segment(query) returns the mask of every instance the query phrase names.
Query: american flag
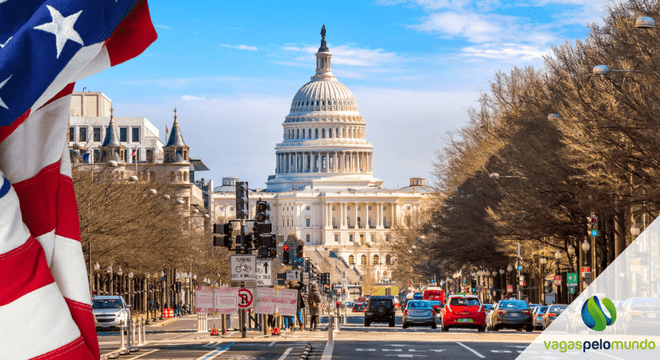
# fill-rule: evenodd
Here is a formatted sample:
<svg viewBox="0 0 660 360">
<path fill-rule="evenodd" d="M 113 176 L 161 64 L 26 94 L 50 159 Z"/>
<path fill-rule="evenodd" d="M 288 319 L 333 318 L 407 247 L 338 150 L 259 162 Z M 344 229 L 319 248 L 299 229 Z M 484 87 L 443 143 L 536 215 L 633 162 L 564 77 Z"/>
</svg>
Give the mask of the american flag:
<svg viewBox="0 0 660 360">
<path fill-rule="evenodd" d="M 47 0 L 25 2 L 0 0 L 0 144 L 0 358 L 15 359 L 99 359 L 99 347 L 92 312 L 85 263 L 80 243 L 80 230 L 66 136 L 71 94 L 76 81 L 140 55 L 156 38 L 146 0 Z"/>
</svg>

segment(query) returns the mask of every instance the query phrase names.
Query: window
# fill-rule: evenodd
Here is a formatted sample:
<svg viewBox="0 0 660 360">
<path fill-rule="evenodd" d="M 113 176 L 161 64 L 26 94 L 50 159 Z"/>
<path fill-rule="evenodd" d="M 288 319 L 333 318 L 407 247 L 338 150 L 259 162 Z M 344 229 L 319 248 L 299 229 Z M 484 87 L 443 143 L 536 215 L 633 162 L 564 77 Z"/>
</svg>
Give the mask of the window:
<svg viewBox="0 0 660 360">
<path fill-rule="evenodd" d="M 334 238 L 335 242 L 338 242 L 339 240 L 339 236 L 338 234 L 334 234 Z"/>
<path fill-rule="evenodd" d="M 287 225 L 285 226 L 289 227 L 289 219 L 287 219 L 286 223 Z"/>
<path fill-rule="evenodd" d="M 372 243 L 375 242 L 375 235 L 373 234 L 371 234 L 371 241 Z"/>
<path fill-rule="evenodd" d="M 371 227 L 372 225 L 371 219 L 369 216 L 368 221 L 368 226 Z"/>
<path fill-rule="evenodd" d="M 86 127 L 83 127 L 79 128 L 79 141 L 82 142 L 86 142 L 87 140 L 87 129 Z"/>
<path fill-rule="evenodd" d="M 385 236 L 385 241 L 388 242 L 390 241 L 390 236 L 391 235 L 387 234 Z"/>
<path fill-rule="evenodd" d="M 349 255 L 348 261 L 350 265 L 355 265 L 355 257 L 353 255 Z"/>
<path fill-rule="evenodd" d="M 318 129 L 315 129 L 315 138 L 318 138 Z"/>
<path fill-rule="evenodd" d="M 282 219 L 282 227 L 286 226 L 285 225 L 285 221 L 286 220 Z"/>
<path fill-rule="evenodd" d="M 361 218 L 359 217 L 357 217 L 357 226 L 360 227 L 361 225 Z"/>
<path fill-rule="evenodd" d="M 325 138 L 325 129 L 322 129 L 322 138 Z"/>
<path fill-rule="evenodd" d="M 332 226 L 335 227 L 335 217 L 332 217 Z"/>
<path fill-rule="evenodd" d="M 357 206 L 357 210 L 360 210 L 362 208 L 359 206 Z"/>
<path fill-rule="evenodd" d="M 350 226 L 350 217 L 347 217 L 346 223 L 347 221 L 347 226 Z"/>
<path fill-rule="evenodd" d="M 379 257 L 378 255 L 374 255 L 373 258 L 373 260 L 372 264 L 375 265 L 379 265 Z"/>
<path fill-rule="evenodd" d="M 147 149 L 146 152 L 146 160 L 148 163 L 152 163 L 154 159 L 153 150 L 149 149 Z"/>
<path fill-rule="evenodd" d="M 127 142 L 127 128 L 120 128 L 120 141 L 123 142 Z"/>
<path fill-rule="evenodd" d="M 383 210 L 387 210 L 387 207 L 385 206 L 383 206 Z"/>
<path fill-rule="evenodd" d="M 234 211 L 234 207 L 233 206 L 229 208 L 230 211 Z"/>
<path fill-rule="evenodd" d="M 310 206 L 306 206 L 306 210 L 310 210 Z"/>
<path fill-rule="evenodd" d="M 306 227 L 310 227 L 310 219 L 308 218 L 306 218 Z"/>
<path fill-rule="evenodd" d="M 360 264 L 365 265 L 366 265 L 367 261 L 367 256 L 365 255 L 361 255 L 360 260 Z"/>
<path fill-rule="evenodd" d="M 329 129 L 328 130 L 329 138 L 333 138 L 332 128 L 331 128 Z"/>
<path fill-rule="evenodd" d="M 371 210 L 371 206 L 369 204 L 368 209 L 369 210 Z"/>
<path fill-rule="evenodd" d="M 353 234 L 349 234 L 349 241 L 352 242 L 353 242 Z"/>
<path fill-rule="evenodd" d="M 302 138 L 305 139 L 305 131 L 303 128 L 302 134 Z"/>
<path fill-rule="evenodd" d="M 297 129 L 296 134 L 296 138 L 300 138 L 300 129 Z"/>
<path fill-rule="evenodd" d="M 350 210 L 350 206 L 348 206 L 347 205 L 346 210 Z"/>
<path fill-rule="evenodd" d="M 388 265 L 392 265 L 391 255 L 388 254 L 386 257 L 386 264 Z"/>
<path fill-rule="evenodd" d="M 331 210 L 335 210 L 335 206 L 333 204 L 331 207 Z"/>
<path fill-rule="evenodd" d="M 387 224 L 386 217 L 383 217 L 383 226 L 387 226 Z"/>
<path fill-rule="evenodd" d="M 308 131 L 308 138 L 312 138 L 312 131 L 310 128 Z"/>
<path fill-rule="evenodd" d="M 75 127 L 69 127 L 69 142 L 75 142 Z"/>
<path fill-rule="evenodd" d="M 99 149 L 94 149 L 93 154 L 93 162 L 100 162 L 100 153 Z"/>
<path fill-rule="evenodd" d="M 101 128 L 99 127 L 94 127 L 93 130 L 93 141 L 98 142 L 102 141 L 101 140 Z"/>
<path fill-rule="evenodd" d="M 306 236 L 306 242 L 309 243 L 310 241 L 310 236 L 308 233 Z"/>
<path fill-rule="evenodd" d="M 140 128 L 138 127 L 134 128 L 132 128 L 132 142 L 139 143 L 140 141 Z"/>
</svg>

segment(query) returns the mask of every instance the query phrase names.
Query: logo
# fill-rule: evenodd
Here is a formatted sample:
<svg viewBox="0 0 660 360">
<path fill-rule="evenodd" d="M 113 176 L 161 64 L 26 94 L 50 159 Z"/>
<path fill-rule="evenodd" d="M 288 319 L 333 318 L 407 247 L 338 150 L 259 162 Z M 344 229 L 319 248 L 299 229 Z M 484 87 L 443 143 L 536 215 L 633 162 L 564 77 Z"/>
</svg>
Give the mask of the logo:
<svg viewBox="0 0 660 360">
<path fill-rule="evenodd" d="M 603 298 L 602 303 L 610 314 L 611 318 L 606 315 L 602 308 L 598 298 L 596 296 L 592 296 L 583 305 L 581 313 L 583 321 L 591 330 L 602 331 L 608 326 L 612 325 L 616 319 L 616 310 L 612 301 L 607 298 Z"/>
</svg>

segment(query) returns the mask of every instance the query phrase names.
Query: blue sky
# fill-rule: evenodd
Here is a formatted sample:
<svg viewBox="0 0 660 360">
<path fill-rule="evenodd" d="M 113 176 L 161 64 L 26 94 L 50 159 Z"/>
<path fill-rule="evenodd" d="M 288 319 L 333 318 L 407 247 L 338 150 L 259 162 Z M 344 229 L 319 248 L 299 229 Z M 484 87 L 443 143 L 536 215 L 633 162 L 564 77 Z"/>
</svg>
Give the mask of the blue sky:
<svg viewBox="0 0 660 360">
<path fill-rule="evenodd" d="M 588 0 L 482 1 L 454 0 L 381 0 L 357 3 L 350 1 L 303 2 L 205 1 L 188 2 L 159 0 L 150 2 L 151 17 L 159 36 L 157 41 L 139 57 L 77 83 L 75 90 L 101 91 L 111 99 L 117 116 L 144 116 L 159 128 L 163 140 L 165 125 L 171 127 L 175 105 L 186 144 L 191 147 L 191 157 L 202 159 L 211 170 L 198 175 L 219 184 L 223 176 L 237 176 L 255 188 L 264 187 L 267 176 L 275 172 L 275 143 L 282 141 L 282 125 L 296 91 L 309 80 L 315 69 L 314 54 L 319 47 L 321 25 L 326 24 L 328 45 L 333 55 L 332 66 L 334 75 L 352 91 L 366 124 L 366 139 L 374 145 L 374 176 L 383 180 L 386 188 L 408 186 L 409 177 L 426 176 L 430 181 L 435 152 L 443 147 L 447 132 L 461 127 L 467 120 L 467 110 L 476 105 L 480 93 L 489 91 L 489 82 L 497 71 L 507 72 L 514 66 L 543 66 L 543 55 L 549 55 L 551 46 L 584 38 L 588 33 L 587 24 L 601 21 L 607 1 Z"/>
</svg>

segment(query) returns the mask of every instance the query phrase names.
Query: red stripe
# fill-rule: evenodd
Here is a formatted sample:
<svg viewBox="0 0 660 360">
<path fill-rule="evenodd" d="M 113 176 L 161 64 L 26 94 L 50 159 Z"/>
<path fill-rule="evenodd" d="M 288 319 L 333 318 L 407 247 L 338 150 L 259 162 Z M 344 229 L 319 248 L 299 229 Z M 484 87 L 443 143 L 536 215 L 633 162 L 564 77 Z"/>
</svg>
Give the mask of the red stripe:
<svg viewBox="0 0 660 360">
<path fill-rule="evenodd" d="M 107 48 L 111 66 L 114 66 L 137 56 L 143 52 L 148 46 L 156 40 L 157 34 L 151 21 L 148 5 L 146 0 L 138 0 L 133 9 L 119 25 L 105 44 Z"/>
<path fill-rule="evenodd" d="M 0 290 L 0 306 L 6 305 L 29 293 L 54 282 L 53 277 L 47 264 L 45 255 L 40 243 L 31 236 L 24 244 L 17 248 L 4 254 L 0 255 Z"/>
<path fill-rule="evenodd" d="M 0 143 L 4 141 L 13 131 L 29 117 L 31 111 L 29 108 L 26 112 L 8 126 L 0 126 Z"/>
<path fill-rule="evenodd" d="M 81 336 L 79 338 L 68 344 L 45 354 L 32 358 L 32 360 L 45 360 L 49 359 L 66 360 L 88 360 L 97 359 L 100 357 L 94 357 L 86 346 Z"/>
<path fill-rule="evenodd" d="M 57 94 L 42 106 L 38 109 L 40 109 L 51 103 L 56 100 L 69 95 L 73 92 L 75 84 L 75 82 L 69 84 Z"/>
<path fill-rule="evenodd" d="M 98 359 L 100 355 L 97 333 L 95 327 L 94 319 L 91 306 L 89 304 L 85 304 L 65 298 L 73 319 L 77 325 L 87 346 L 92 354 Z"/>
<path fill-rule="evenodd" d="M 55 229 L 58 206 L 56 202 L 58 195 L 58 188 L 60 177 L 60 161 L 57 162 L 42 169 L 38 174 L 31 178 L 12 185 L 13 186 L 19 198 L 23 221 L 33 236 L 38 237 Z"/>
<path fill-rule="evenodd" d="M 65 175 L 60 174 L 59 181 L 59 186 L 57 194 L 57 217 L 56 234 L 67 238 L 80 241 L 80 229 L 78 212 L 76 198 L 72 179 Z"/>
</svg>

